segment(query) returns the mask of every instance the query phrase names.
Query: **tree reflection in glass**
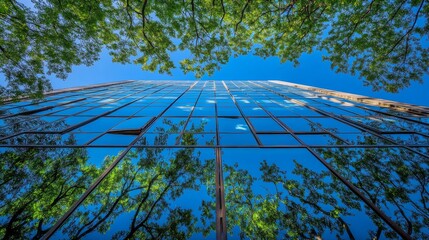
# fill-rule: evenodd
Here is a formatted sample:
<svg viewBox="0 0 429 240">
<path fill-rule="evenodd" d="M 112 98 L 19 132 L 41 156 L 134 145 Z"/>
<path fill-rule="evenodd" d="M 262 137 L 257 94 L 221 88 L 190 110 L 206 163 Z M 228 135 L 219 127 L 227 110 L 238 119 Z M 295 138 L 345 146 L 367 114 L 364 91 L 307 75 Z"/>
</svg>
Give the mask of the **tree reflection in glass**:
<svg viewBox="0 0 429 240">
<path fill-rule="evenodd" d="M 87 164 L 87 153 L 85 149 L 79 148 L 66 149 L 38 148 L 10 148 L 4 150 L 0 155 L 1 162 L 0 183 L 0 236 L 7 239 L 37 239 L 47 232 L 52 225 L 67 211 L 69 206 L 78 199 L 98 174 L 99 172 L 95 166 Z"/>
<path fill-rule="evenodd" d="M 397 234 L 388 226 L 338 179 L 332 175 L 312 156 L 304 153 L 305 149 L 273 149 L 261 151 L 255 149 L 237 157 L 238 149 L 223 149 L 223 169 L 225 181 L 225 191 L 228 231 L 232 237 L 257 239 L 264 238 L 276 239 L 280 238 L 303 239 L 323 238 L 327 239 L 400 238 Z M 331 160 L 331 164 L 344 176 L 350 179 L 370 199 L 397 222 L 401 223 L 401 227 L 416 239 L 427 238 L 428 211 L 426 207 L 427 197 L 427 169 L 404 163 L 409 155 L 400 155 L 388 162 L 373 161 L 378 158 L 363 157 L 356 150 L 338 149 L 332 150 L 324 149 L 323 156 Z M 368 149 L 369 154 L 374 149 Z"/>
<path fill-rule="evenodd" d="M 429 232 L 427 227 L 429 224 L 429 210 L 428 206 L 429 196 L 427 189 L 429 181 L 429 159 L 402 148 L 380 148 L 352 148 L 342 149 L 330 148 L 317 150 L 340 174 L 344 176 L 356 186 L 362 193 L 396 222 L 410 235 L 416 239 L 423 239 L 429 237 Z M 383 223 L 375 220 L 376 216 L 372 217 L 377 226 L 376 236 L 380 236 L 382 233 L 387 237 L 394 237 L 395 233 Z M 375 215 L 371 211 L 367 209 L 368 213 Z M 368 141 L 374 141 L 367 137 Z"/>
<path fill-rule="evenodd" d="M 214 149 L 201 149 L 197 150 L 193 148 L 176 149 L 164 148 L 135 148 L 131 149 L 121 161 L 86 199 L 54 237 L 72 239 L 103 237 L 118 239 L 145 239 L 152 238 L 185 239 L 195 236 L 209 236 L 214 237 L 213 232 L 215 228 L 215 208 L 213 204 L 215 192 L 214 179 Z M 155 140 L 154 145 L 161 146 L 165 145 L 170 130 L 160 131 Z M 193 145 L 196 140 L 191 133 L 187 133 L 182 139 L 182 145 Z M 117 157 L 109 156 L 104 159 L 104 169 Z M 146 145 L 144 136 L 136 145 Z"/>
<path fill-rule="evenodd" d="M 40 148 L 16 147 L 1 149 L 0 158 L 1 163 L 0 178 L 0 237 L 8 239 L 37 239 L 47 232 L 54 223 L 67 211 L 69 206 L 77 200 L 100 172 L 96 166 L 88 163 L 88 153 L 86 149 L 80 148 Z M 64 140 L 58 135 L 26 134 L 3 140 L 4 144 L 19 146 L 20 145 L 60 145 L 73 144 L 75 140 L 72 134 Z M 5 126 L 2 133 L 6 135 L 49 124 L 40 118 L 34 118 L 28 122 L 26 117 L 18 116 L 4 119 Z M 53 131 L 65 127 L 65 122 L 59 121 L 50 125 Z"/>
</svg>

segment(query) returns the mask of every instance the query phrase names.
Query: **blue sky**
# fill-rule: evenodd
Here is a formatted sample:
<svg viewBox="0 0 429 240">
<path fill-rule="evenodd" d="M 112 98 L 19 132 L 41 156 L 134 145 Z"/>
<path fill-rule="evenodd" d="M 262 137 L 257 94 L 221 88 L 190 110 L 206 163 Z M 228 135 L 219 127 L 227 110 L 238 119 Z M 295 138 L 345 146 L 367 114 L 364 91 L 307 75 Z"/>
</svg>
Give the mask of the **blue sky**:
<svg viewBox="0 0 429 240">
<path fill-rule="evenodd" d="M 424 75 L 423 84 L 415 82 L 408 88 L 402 90 L 398 93 L 393 94 L 382 91 L 375 92 L 369 87 L 364 87 L 363 82 L 356 77 L 346 74 L 338 74 L 331 70 L 329 62 L 322 61 L 322 53 L 317 51 L 309 55 L 304 54 L 301 58 L 299 67 L 295 67 L 290 63 L 281 64 L 279 59 L 275 57 L 264 59 L 254 56 L 248 55 L 230 59 L 229 63 L 224 66 L 212 76 L 205 76 L 201 79 L 220 80 L 281 80 L 324 88 L 358 94 L 419 105 L 429 106 L 429 75 Z M 195 79 L 193 74 L 184 74 L 177 68 L 171 75 L 154 73 L 142 71 L 140 66 L 132 64 L 124 65 L 117 63 L 112 63 L 109 55 L 107 51 L 103 51 L 99 60 L 92 66 L 76 66 L 66 80 L 56 79 L 52 76 L 50 78 L 54 89 L 58 89 L 100 83 L 132 79 L 137 80 L 183 80 L 187 79 L 191 80 Z M 33 3 L 29 0 L 22 0 L 20 1 L 32 9 Z M 0 73 L 0 85 L 5 85 L 4 76 Z M 183 59 L 179 52 L 172 57 L 176 59 Z M 427 42 L 426 47 L 429 47 L 429 37 L 421 41 Z"/>
<path fill-rule="evenodd" d="M 264 59 L 254 56 L 249 55 L 236 58 L 231 58 L 229 62 L 211 76 L 205 76 L 201 79 L 226 80 L 281 80 L 324 88 L 358 94 L 367 96 L 392 100 L 419 105 L 429 106 L 429 76 L 425 75 L 423 85 L 414 81 L 410 87 L 395 94 L 389 93 L 383 91 L 375 92 L 369 87 L 364 87 L 363 82 L 356 77 L 346 74 L 338 74 L 331 70 L 329 62 L 322 61 L 322 55 L 319 51 L 309 55 L 304 54 L 301 58 L 299 67 L 295 67 L 290 63 L 280 63 L 279 59 L 275 57 Z M 84 66 L 80 66 L 74 67 L 72 72 L 65 81 L 51 77 L 53 87 L 56 89 L 100 83 L 132 79 L 137 80 L 176 80 L 195 79 L 193 74 L 184 74 L 178 69 L 174 70 L 172 75 L 153 73 L 141 70 L 140 65 L 129 64 L 125 65 L 111 62 L 111 58 L 107 51 L 103 51 L 99 60 L 93 65 L 88 67 Z"/>
</svg>

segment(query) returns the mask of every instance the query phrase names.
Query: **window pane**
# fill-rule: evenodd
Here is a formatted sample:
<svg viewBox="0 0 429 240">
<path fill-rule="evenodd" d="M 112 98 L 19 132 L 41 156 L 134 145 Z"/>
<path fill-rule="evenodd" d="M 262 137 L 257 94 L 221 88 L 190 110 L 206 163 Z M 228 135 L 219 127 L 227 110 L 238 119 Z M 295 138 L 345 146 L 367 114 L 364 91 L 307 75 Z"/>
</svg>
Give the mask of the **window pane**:
<svg viewBox="0 0 429 240">
<path fill-rule="evenodd" d="M 250 118 L 250 122 L 251 122 L 256 131 L 265 132 L 284 132 L 287 130 L 285 130 L 277 123 L 272 119 L 270 118 Z"/>
<path fill-rule="evenodd" d="M 258 134 L 258 136 L 260 139 L 263 145 L 301 145 L 292 135 L 288 134 Z"/>
<path fill-rule="evenodd" d="M 219 126 L 219 131 L 222 132 L 248 132 L 249 130 L 249 128 L 245 121 L 242 119 L 219 118 L 218 120 Z"/>
</svg>

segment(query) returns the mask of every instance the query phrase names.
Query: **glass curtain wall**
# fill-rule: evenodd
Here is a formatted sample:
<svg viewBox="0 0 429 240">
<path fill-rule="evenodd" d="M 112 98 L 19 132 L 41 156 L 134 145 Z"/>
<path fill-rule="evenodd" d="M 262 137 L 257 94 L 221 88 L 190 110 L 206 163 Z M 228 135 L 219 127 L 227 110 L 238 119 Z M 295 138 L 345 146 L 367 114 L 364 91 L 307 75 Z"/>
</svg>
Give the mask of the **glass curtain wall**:
<svg viewBox="0 0 429 240">
<path fill-rule="evenodd" d="M 0 237 L 10 239 L 103 239 L 107 238 L 122 239 L 226 239 L 399 239 L 429 239 L 429 170 L 429 114 L 402 112 L 383 107 L 369 105 L 324 93 L 267 81 L 129 81 L 119 83 L 56 92 L 39 101 L 25 100 L 3 104 L 0 109 Z"/>
</svg>

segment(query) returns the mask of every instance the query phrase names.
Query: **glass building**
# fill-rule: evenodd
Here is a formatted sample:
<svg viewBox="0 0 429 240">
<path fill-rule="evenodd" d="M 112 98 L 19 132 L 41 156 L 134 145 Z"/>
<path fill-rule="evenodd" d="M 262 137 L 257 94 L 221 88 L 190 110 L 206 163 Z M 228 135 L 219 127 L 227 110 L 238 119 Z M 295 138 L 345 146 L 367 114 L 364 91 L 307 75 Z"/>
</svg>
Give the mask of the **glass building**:
<svg viewBox="0 0 429 240">
<path fill-rule="evenodd" d="M 405 104 L 279 81 L 126 81 L 46 93 L 45 99 L 35 102 L 28 100 L 6 103 L 1 106 L 0 150 L 0 237 L 7 239 L 212 239 L 423 239 L 429 239 L 429 151 L 429 108 Z"/>
</svg>

